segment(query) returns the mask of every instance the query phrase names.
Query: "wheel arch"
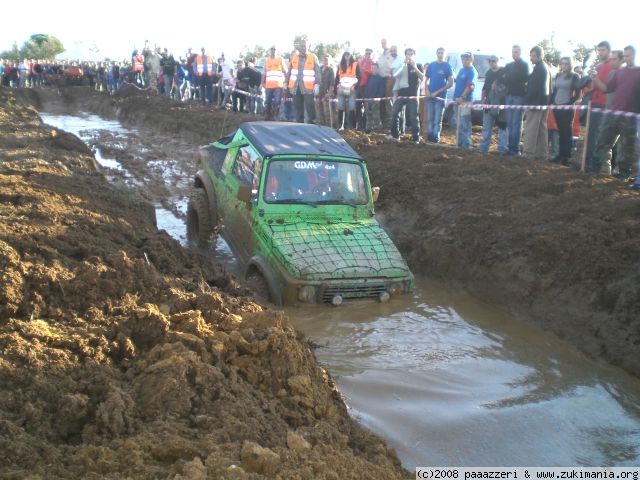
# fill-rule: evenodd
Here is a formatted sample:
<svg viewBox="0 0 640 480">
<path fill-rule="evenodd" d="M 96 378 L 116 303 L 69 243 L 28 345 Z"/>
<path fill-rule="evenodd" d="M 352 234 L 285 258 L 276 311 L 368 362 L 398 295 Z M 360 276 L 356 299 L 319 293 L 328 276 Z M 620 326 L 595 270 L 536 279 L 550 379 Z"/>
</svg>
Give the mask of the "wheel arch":
<svg viewBox="0 0 640 480">
<path fill-rule="evenodd" d="M 267 283 L 269 291 L 271 303 L 281 307 L 283 302 L 282 295 L 282 289 L 276 273 L 266 260 L 264 257 L 257 255 L 250 258 L 245 269 L 245 279 L 254 271 L 256 271 L 262 275 Z"/>
<path fill-rule="evenodd" d="M 217 205 L 217 201 L 215 189 L 212 181 L 204 170 L 198 170 L 194 177 L 193 187 L 204 189 L 207 195 L 209 209 L 212 219 L 214 225 L 218 225 L 219 219 Z"/>
</svg>

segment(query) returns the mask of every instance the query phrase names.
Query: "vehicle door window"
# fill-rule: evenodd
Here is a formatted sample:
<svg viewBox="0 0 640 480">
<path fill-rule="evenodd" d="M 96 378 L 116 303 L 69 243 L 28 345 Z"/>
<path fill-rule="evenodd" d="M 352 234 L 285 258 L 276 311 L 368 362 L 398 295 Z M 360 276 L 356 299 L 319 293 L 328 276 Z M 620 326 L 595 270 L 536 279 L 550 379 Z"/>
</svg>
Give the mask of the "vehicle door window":
<svg viewBox="0 0 640 480">
<path fill-rule="evenodd" d="M 260 157 L 254 149 L 250 146 L 246 146 L 239 149 L 236 158 L 233 170 L 233 173 L 242 184 L 249 186 L 256 189 L 259 183 L 261 165 L 261 161 Z"/>
</svg>

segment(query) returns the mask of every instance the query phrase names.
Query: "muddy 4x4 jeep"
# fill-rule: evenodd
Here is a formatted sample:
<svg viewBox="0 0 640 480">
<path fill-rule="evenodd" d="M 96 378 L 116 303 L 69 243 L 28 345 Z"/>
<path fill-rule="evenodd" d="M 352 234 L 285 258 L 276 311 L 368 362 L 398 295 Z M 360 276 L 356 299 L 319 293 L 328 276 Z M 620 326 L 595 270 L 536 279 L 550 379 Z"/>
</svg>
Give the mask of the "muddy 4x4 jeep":
<svg viewBox="0 0 640 480">
<path fill-rule="evenodd" d="M 379 190 L 371 188 L 365 162 L 335 131 L 323 126 L 272 122 L 242 123 L 236 132 L 200 149 L 197 171 L 187 213 L 187 233 L 189 240 L 207 248 L 219 221 L 224 224 L 222 234 L 242 263 L 248 284 L 264 299 L 279 305 L 301 303 L 327 303 L 340 304 L 343 300 L 369 298 L 385 301 L 397 294 L 410 292 L 413 288 L 413 276 L 396 247 L 374 218 L 373 197 Z"/>
</svg>

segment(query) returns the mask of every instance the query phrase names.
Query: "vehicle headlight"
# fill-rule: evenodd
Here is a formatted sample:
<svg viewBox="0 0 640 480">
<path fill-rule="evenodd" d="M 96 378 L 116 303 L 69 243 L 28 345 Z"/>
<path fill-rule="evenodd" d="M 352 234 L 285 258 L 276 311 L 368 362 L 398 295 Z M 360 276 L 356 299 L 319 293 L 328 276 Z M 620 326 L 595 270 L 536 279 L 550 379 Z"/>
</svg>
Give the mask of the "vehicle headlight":
<svg viewBox="0 0 640 480">
<path fill-rule="evenodd" d="M 309 285 L 307 285 L 300 288 L 298 292 L 298 299 L 302 302 L 307 303 L 311 303 L 315 301 L 316 293 L 316 287 Z"/>
<path fill-rule="evenodd" d="M 386 291 L 384 291 L 379 294 L 378 298 L 380 302 L 384 303 L 390 300 L 390 293 Z"/>
<path fill-rule="evenodd" d="M 399 294 L 403 293 L 404 289 L 402 284 L 400 283 L 395 283 L 391 285 L 389 289 L 389 293 L 393 296 L 399 295 Z"/>
</svg>

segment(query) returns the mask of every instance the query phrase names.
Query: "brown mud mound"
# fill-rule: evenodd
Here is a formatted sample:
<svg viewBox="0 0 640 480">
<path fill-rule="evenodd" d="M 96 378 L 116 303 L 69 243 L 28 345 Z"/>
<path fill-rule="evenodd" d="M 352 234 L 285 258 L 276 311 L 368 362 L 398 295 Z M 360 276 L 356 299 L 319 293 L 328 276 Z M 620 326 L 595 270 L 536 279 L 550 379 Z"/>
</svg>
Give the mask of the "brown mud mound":
<svg viewBox="0 0 640 480">
<path fill-rule="evenodd" d="M 154 228 L 152 208 L 135 193 L 110 185 L 95 169 L 92 153 L 76 138 L 41 125 L 35 110 L 24 103 L 36 103 L 36 99 L 0 91 L 0 313 L 0 441 L 2 478 L 336 478 L 401 478 L 410 476 L 385 444 L 351 420 L 330 376 L 318 365 L 307 343 L 279 313 L 265 311 L 242 295 L 246 292 L 207 259 L 183 249 L 172 238 Z"/>
</svg>

